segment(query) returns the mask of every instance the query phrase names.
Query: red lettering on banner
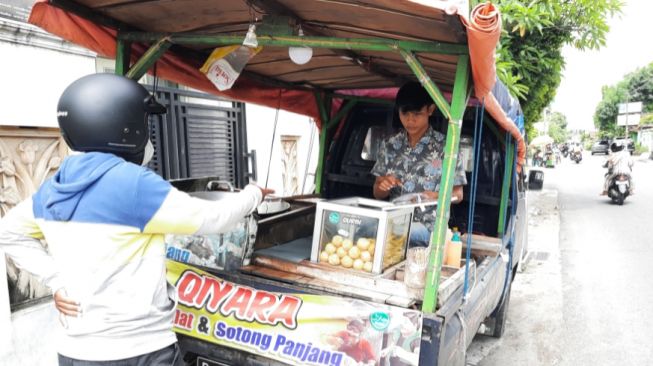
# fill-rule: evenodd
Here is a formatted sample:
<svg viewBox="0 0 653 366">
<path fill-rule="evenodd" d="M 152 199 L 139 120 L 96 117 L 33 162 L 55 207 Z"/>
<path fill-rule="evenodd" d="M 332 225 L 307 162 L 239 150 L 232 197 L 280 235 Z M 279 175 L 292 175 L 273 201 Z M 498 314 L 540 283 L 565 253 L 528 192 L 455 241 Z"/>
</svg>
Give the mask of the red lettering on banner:
<svg viewBox="0 0 653 366">
<path fill-rule="evenodd" d="M 177 288 L 179 300 L 182 304 L 189 306 L 193 306 L 197 293 L 200 291 L 204 278 L 195 273 L 191 271 L 185 271 L 177 282 Z"/>
<path fill-rule="evenodd" d="M 301 307 L 301 299 L 287 295 L 278 295 L 264 291 L 258 291 L 250 288 L 238 286 L 232 283 L 220 280 L 213 277 L 200 275 L 192 271 L 188 270 L 181 275 L 176 284 L 180 304 L 199 309 L 204 308 L 209 312 L 214 313 L 218 311 L 226 317 L 233 313 L 235 318 L 246 321 L 256 321 L 263 324 L 276 325 L 280 323 L 290 329 L 295 329 L 297 325 L 297 316 Z M 189 317 L 184 314 L 176 313 L 175 325 L 185 328 L 193 324 L 194 319 L 191 313 Z"/>
<path fill-rule="evenodd" d="M 236 317 L 241 319 L 245 317 L 250 300 L 252 296 L 252 290 L 242 287 L 238 287 L 234 293 L 226 303 L 222 306 L 221 313 L 226 316 L 230 314 L 231 312 L 235 312 Z"/>
<path fill-rule="evenodd" d="M 246 315 L 247 320 L 257 320 L 258 322 L 265 323 L 267 322 L 267 315 L 269 312 L 277 303 L 278 298 L 274 295 L 266 292 L 257 291 L 255 296 L 251 303 Z"/>
<path fill-rule="evenodd" d="M 206 309 L 212 313 L 216 313 L 219 307 L 228 296 L 227 296 L 232 290 L 234 286 L 228 282 L 224 282 L 211 278 L 204 278 L 204 282 L 201 290 L 198 295 L 197 302 L 199 304 L 206 304 Z"/>
<path fill-rule="evenodd" d="M 301 306 L 301 301 L 297 298 L 283 295 L 281 298 L 281 301 L 275 309 L 270 313 L 268 317 L 268 322 L 273 325 L 274 325 L 280 322 L 290 329 L 295 329 L 297 325 L 296 321 L 297 315 Z"/>
<path fill-rule="evenodd" d="M 190 313 L 183 312 L 178 309 L 177 308 L 175 315 L 174 324 L 176 327 L 185 329 L 190 330 L 193 328 L 194 314 Z"/>
</svg>

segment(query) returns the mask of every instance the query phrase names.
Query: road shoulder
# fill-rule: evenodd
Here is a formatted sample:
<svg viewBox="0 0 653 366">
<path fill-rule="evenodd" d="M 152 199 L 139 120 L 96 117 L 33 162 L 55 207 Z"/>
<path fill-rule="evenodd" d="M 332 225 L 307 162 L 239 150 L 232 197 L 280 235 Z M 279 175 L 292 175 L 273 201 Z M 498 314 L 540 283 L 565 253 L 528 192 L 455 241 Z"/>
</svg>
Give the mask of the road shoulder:
<svg viewBox="0 0 653 366">
<path fill-rule="evenodd" d="M 560 220 L 557 190 L 546 189 L 541 191 L 528 191 L 528 198 L 528 255 L 524 264 L 513 282 L 506 333 L 501 339 L 478 335 L 468 350 L 467 359 L 467 366 L 522 365 L 557 365 L 561 363 L 561 345 L 563 321 L 562 314 L 562 284 L 559 240 Z"/>
</svg>

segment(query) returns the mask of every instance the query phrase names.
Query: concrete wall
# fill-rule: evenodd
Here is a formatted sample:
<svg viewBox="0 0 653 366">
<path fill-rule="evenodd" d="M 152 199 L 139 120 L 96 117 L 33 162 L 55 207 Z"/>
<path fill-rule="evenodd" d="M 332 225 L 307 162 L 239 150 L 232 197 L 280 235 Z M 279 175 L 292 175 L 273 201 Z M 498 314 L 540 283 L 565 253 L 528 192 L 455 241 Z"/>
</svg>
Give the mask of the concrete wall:
<svg viewBox="0 0 653 366">
<path fill-rule="evenodd" d="M 648 147 L 649 151 L 653 151 L 653 129 L 648 129 L 646 130 L 641 130 L 639 131 L 637 141 L 642 145 Z"/>
<path fill-rule="evenodd" d="M 95 72 L 95 58 L 53 51 L 46 49 L 0 42 L 0 55 L 3 55 L 0 70 L 0 79 L 2 83 L 0 90 L 0 125 L 52 127 L 57 127 L 56 114 L 56 106 L 59 98 L 65 87 L 81 76 Z"/>
</svg>

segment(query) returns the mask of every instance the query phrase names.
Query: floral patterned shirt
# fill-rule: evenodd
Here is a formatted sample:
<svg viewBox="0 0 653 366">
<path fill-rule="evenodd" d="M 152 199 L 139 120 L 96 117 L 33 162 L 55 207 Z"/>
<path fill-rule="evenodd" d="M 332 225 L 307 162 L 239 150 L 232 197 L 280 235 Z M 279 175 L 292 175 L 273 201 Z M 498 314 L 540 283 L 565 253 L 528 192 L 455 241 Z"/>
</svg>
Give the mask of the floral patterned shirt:
<svg viewBox="0 0 653 366">
<path fill-rule="evenodd" d="M 376 162 L 371 172 L 375 176 L 393 175 L 403 183 L 403 187 L 396 187 L 390 191 L 390 199 L 394 199 L 404 194 L 428 191 L 439 191 L 444 154 L 445 136 L 430 127 L 414 148 L 410 147 L 406 130 L 402 130 L 382 143 L 378 153 Z M 414 221 L 422 222 L 431 231 L 435 220 L 435 205 L 423 211 L 419 208 L 415 210 Z M 465 173 L 462 162 L 461 155 L 459 154 L 455 170 L 454 186 L 467 184 Z"/>
</svg>

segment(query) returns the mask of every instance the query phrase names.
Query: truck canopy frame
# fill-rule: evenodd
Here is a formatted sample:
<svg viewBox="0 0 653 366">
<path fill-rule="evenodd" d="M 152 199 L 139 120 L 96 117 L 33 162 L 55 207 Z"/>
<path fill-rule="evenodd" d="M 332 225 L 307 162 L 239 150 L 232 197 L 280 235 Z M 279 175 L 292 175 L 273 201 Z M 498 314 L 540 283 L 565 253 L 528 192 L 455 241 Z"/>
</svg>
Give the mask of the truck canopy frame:
<svg viewBox="0 0 653 366">
<path fill-rule="evenodd" d="M 426 89 L 448 122 L 440 192 L 433 238 L 435 245 L 430 257 L 422 311 L 429 313 L 435 312 L 452 191 L 453 178 L 458 152 L 463 114 L 471 99 L 473 78 L 477 103 L 483 103 L 499 128 L 513 136 L 518 146 L 518 163 L 523 161 L 524 143 L 518 123 L 521 112 L 517 101 L 509 96 L 496 80 L 493 54 L 496 41 L 484 41 L 489 52 L 479 57 L 469 37 L 473 23 L 468 20 L 469 9 L 461 8 L 458 1 L 440 1 L 427 5 L 419 1 L 327 0 L 292 1 L 288 0 L 223 0 L 218 3 L 208 0 L 172 1 L 104 0 L 40 0 L 34 6 L 29 21 L 69 41 L 86 47 L 103 56 L 116 59 L 116 73 L 138 80 L 156 65 L 158 76 L 209 93 L 311 116 L 321 128 L 316 190 L 320 194 L 329 134 L 358 100 L 391 103 L 397 86 L 409 80 L 418 80 Z M 232 89 L 220 93 L 198 69 L 215 47 L 241 44 L 251 23 L 257 26 L 257 40 L 263 51 L 251 60 Z M 312 61 L 304 65 L 295 65 L 288 58 L 287 47 L 306 46 L 314 49 Z M 511 172 L 506 172 L 501 208 L 505 216 Z M 498 14 L 491 4 L 483 4 L 486 13 Z M 307 36 L 296 35 L 299 26 Z M 507 147 L 511 160 L 513 155 Z"/>
</svg>

